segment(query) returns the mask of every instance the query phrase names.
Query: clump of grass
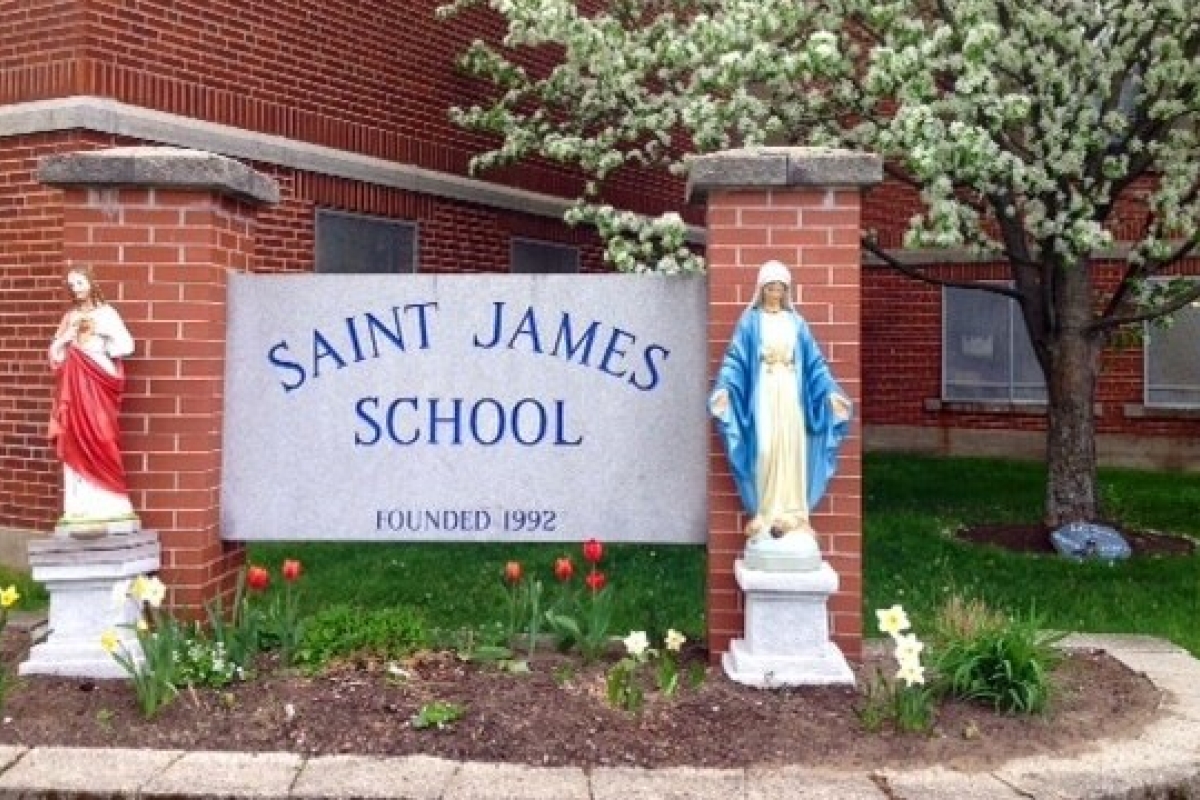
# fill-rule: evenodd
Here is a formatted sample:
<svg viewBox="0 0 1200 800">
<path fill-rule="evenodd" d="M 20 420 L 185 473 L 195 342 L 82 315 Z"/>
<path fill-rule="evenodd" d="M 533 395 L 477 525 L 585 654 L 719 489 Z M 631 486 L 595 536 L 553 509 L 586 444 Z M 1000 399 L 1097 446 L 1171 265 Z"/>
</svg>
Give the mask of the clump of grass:
<svg viewBox="0 0 1200 800">
<path fill-rule="evenodd" d="M 1043 713 L 1047 709 L 1052 693 L 1052 673 L 1063 657 L 1056 645 L 1066 634 L 1044 631 L 1042 618 L 1034 614 L 1009 616 L 993 609 L 978 599 L 966 600 L 954 594 L 940 609 L 935 622 L 934 668 L 947 693 L 955 697 L 990 705 L 1000 713 L 1027 714 Z"/>
</svg>

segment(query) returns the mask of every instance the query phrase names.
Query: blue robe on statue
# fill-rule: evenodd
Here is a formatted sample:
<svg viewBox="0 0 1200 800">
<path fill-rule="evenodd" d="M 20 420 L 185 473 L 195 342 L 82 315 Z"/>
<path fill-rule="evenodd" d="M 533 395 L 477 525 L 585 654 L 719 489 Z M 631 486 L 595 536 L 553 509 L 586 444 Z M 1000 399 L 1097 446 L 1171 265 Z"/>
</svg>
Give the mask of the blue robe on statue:
<svg viewBox="0 0 1200 800">
<path fill-rule="evenodd" d="M 737 324 L 714 385 L 714 394 L 723 388 L 727 392 L 729 403 L 723 414 L 717 416 L 718 429 L 723 437 L 731 470 L 746 513 L 752 517 L 760 512 L 759 486 L 756 473 L 758 461 L 758 388 L 764 366 L 762 356 L 762 309 L 754 305 L 745 311 Z M 795 323 L 795 370 L 806 433 L 806 485 L 807 512 L 811 512 L 824 495 L 829 481 L 835 472 L 838 452 L 850 426 L 849 418 L 839 418 L 829 401 L 832 395 L 846 396 L 836 382 L 805 320 L 789 308 L 785 312 Z"/>
</svg>

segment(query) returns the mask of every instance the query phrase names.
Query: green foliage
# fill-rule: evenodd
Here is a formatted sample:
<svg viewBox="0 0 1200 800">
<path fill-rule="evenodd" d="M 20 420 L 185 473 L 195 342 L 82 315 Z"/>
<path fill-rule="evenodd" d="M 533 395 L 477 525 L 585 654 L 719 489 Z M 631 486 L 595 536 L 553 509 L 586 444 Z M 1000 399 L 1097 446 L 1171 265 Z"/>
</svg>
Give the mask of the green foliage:
<svg viewBox="0 0 1200 800">
<path fill-rule="evenodd" d="M 308 618 L 302 640 L 297 650 L 295 664 L 311 668 L 318 668 L 335 659 L 364 654 L 390 659 L 401 658 L 426 645 L 430 638 L 422 615 L 409 607 L 365 608 L 337 603 Z"/>
<path fill-rule="evenodd" d="M 21 610 L 26 611 L 37 611 L 48 608 L 49 597 L 45 587 L 40 583 L 33 580 L 29 571 L 16 569 L 0 565 L 0 586 L 16 590 Z"/>
<path fill-rule="evenodd" d="M 176 655 L 176 672 L 179 685 L 186 686 L 201 686 L 219 688 L 244 679 L 246 673 L 243 667 L 230 657 L 223 642 L 206 637 L 201 630 L 194 629 L 181 637 Z"/>
<path fill-rule="evenodd" d="M 982 604 L 977 604 L 978 613 L 970 617 L 970 625 L 950 624 L 944 620 L 939 624 L 933 659 L 934 668 L 950 695 L 990 705 L 999 712 L 1029 714 L 1045 712 L 1050 699 L 1052 686 L 1052 672 L 1063 656 L 1055 646 L 1065 634 L 1045 632 L 1043 619 L 1032 614 L 1014 618 L 994 614 Z"/>
<path fill-rule="evenodd" d="M 639 712 L 644 705 L 645 692 L 637 675 L 642 662 L 632 657 L 624 657 L 606 672 L 606 694 L 609 704 L 616 708 L 631 712 Z"/>
<path fill-rule="evenodd" d="M 151 718 L 176 697 L 182 682 L 179 670 L 179 654 L 186 649 L 187 634 L 181 625 L 169 614 L 154 614 L 149 624 L 134 626 L 142 657 L 140 661 L 122 643 L 110 648 L 110 653 L 130 677 L 141 713 L 147 718 Z"/>
<path fill-rule="evenodd" d="M 523 576 L 520 580 L 506 585 L 507 606 L 508 610 L 506 630 L 508 642 L 515 647 L 518 634 L 520 634 L 529 657 L 533 657 L 536 651 L 544 612 L 542 607 L 543 585 L 542 581 Z"/>
<path fill-rule="evenodd" d="M 680 651 L 687 638 L 670 628 L 664 638 L 662 648 L 650 648 L 650 639 L 644 631 L 635 631 L 623 640 L 627 654 L 606 671 L 606 696 L 611 706 L 632 712 L 639 712 L 645 704 L 647 673 L 653 677 L 654 687 L 660 696 L 667 699 L 674 697 L 681 688 L 681 660 Z M 694 664 L 687 675 L 693 687 L 703 679 L 703 668 L 697 673 Z"/>
<path fill-rule="evenodd" d="M 613 587 L 609 585 L 597 592 L 586 590 L 568 595 L 546 614 L 548 625 L 556 639 L 556 647 L 563 652 L 577 650 L 587 664 L 596 661 L 604 654 L 610 643 L 610 630 L 613 606 Z"/>
<path fill-rule="evenodd" d="M 890 678 L 877 668 L 874 675 L 865 681 L 862 698 L 855 710 L 860 722 L 868 732 L 879 732 L 889 723 L 899 731 L 911 733 L 931 733 L 936 718 L 937 694 L 935 688 L 929 685 L 903 685 L 901 681 Z"/>
<path fill-rule="evenodd" d="M 281 665 L 287 668 L 293 664 L 304 637 L 305 620 L 301 616 L 298 603 L 298 589 L 294 582 L 286 582 L 281 586 L 272 588 L 271 593 L 264 605 L 256 609 L 257 613 L 245 615 L 253 620 L 251 624 L 258 632 L 259 649 L 263 651 L 278 651 Z"/>
<path fill-rule="evenodd" d="M 224 659 L 239 668 L 243 677 L 252 671 L 254 658 L 260 651 L 260 614 L 250 604 L 246 591 L 245 576 L 247 572 L 243 568 L 238 575 L 232 607 L 226 611 L 221 594 L 206 605 L 207 637 L 213 647 L 220 646 Z"/>
<path fill-rule="evenodd" d="M 497 579 L 508 560 L 520 560 L 530 575 L 541 577 L 547 585 L 544 606 L 552 608 L 556 585 L 552 586 L 554 560 L 564 552 L 562 544 L 474 543 L 370 543 L 317 542 L 300 544 L 255 543 L 249 546 L 249 558 L 256 563 L 270 563 L 293 555 L 305 563 L 305 591 L 300 600 L 301 613 L 310 615 L 333 603 L 365 608 L 404 606 L 421 609 L 430 629 L 449 631 L 472 628 L 491 643 L 507 643 L 502 630 L 492 635 L 505 607 L 505 586 Z M 701 545 L 659 545 L 613 544 L 605 548 L 606 572 L 620 576 L 619 591 L 612 601 L 610 630 L 640 629 L 648 625 L 647 614 L 650 608 L 659 620 L 668 621 L 694 640 L 704 635 L 705 548 Z"/>
<path fill-rule="evenodd" d="M 9 583 L 7 587 L 0 591 L 0 635 L 2 635 L 9 621 L 10 609 L 24 597 L 15 583 Z M 7 666 L 0 665 L 0 708 L 2 708 L 9 692 L 14 683 L 13 677 Z"/>
<path fill-rule="evenodd" d="M 460 720 L 465 715 L 465 707 L 460 704 L 449 702 L 435 701 L 421 706 L 417 714 L 413 715 L 410 722 L 414 729 L 427 729 L 431 728 L 442 729 Z"/>
</svg>

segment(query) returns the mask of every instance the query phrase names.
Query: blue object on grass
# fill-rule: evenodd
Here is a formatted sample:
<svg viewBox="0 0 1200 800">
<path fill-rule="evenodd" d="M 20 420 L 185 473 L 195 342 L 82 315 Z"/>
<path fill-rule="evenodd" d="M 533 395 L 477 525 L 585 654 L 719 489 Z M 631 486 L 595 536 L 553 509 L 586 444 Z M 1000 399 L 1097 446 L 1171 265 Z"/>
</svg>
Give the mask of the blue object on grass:
<svg viewBox="0 0 1200 800">
<path fill-rule="evenodd" d="M 1123 536 L 1112 527 L 1088 522 L 1077 522 L 1068 524 L 1050 533 L 1052 542 L 1060 555 L 1077 560 L 1082 560 L 1091 558 L 1110 561 L 1127 559 L 1131 554 L 1130 546 Z"/>
</svg>

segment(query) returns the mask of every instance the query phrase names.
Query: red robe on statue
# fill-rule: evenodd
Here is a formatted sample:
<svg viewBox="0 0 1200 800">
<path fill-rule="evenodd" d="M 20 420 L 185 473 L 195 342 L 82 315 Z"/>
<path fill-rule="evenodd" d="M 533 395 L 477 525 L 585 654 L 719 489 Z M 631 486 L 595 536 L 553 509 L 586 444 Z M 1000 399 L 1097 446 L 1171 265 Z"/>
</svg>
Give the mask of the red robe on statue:
<svg viewBox="0 0 1200 800">
<path fill-rule="evenodd" d="M 124 494 L 128 492 L 119 444 L 118 414 L 125 381 L 123 365 L 116 361 L 117 375 L 112 375 L 75 346 L 65 350 L 65 359 L 58 370 L 57 383 L 50 425 L 50 434 L 60 460 L 93 483 L 113 493 Z"/>
</svg>

